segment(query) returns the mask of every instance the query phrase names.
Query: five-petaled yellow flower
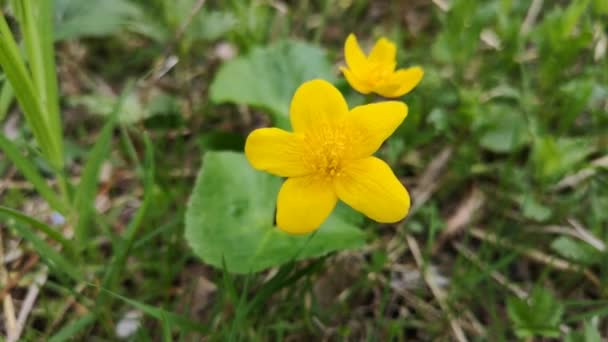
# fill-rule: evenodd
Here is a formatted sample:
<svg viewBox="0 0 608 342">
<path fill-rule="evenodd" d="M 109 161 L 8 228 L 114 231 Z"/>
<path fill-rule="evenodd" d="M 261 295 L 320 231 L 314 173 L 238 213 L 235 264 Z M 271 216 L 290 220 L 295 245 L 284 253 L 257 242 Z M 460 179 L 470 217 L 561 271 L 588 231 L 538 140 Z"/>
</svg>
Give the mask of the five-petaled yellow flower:
<svg viewBox="0 0 608 342">
<path fill-rule="evenodd" d="M 278 193 L 276 221 L 279 228 L 291 234 L 303 234 L 316 230 L 331 213 L 339 199 L 377 222 L 390 223 L 399 221 L 407 215 L 410 205 L 408 192 L 386 163 L 372 155 L 395 130 L 407 116 L 407 107 L 403 102 L 389 101 L 359 106 L 349 110 L 342 94 L 331 84 L 322 80 L 312 80 L 301 85 L 295 93 L 290 106 L 290 119 L 293 132 L 275 128 L 263 128 L 255 130 L 248 136 L 244 152 L 253 167 L 287 179 Z"/>
<path fill-rule="evenodd" d="M 360 47 L 354 34 L 350 34 L 345 42 L 344 53 L 347 67 L 341 67 L 341 70 L 349 83 L 354 89 L 363 94 L 375 93 L 388 98 L 394 98 L 399 97 L 409 92 L 419 83 L 423 76 L 423 70 L 419 67 L 395 70 L 396 66 L 396 48 L 395 44 L 385 38 L 380 38 L 372 49 L 367 57 Z"/>
</svg>

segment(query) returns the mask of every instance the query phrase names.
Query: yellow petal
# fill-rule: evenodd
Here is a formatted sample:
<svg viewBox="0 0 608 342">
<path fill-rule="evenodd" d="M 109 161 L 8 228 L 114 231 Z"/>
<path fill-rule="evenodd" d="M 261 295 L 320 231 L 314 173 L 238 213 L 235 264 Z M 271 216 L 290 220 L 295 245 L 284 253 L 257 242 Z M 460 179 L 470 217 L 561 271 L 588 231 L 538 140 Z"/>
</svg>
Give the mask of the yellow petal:
<svg viewBox="0 0 608 342">
<path fill-rule="evenodd" d="M 353 208 L 378 222 L 387 223 L 397 222 L 403 219 L 408 213 L 410 205 L 410 200 L 408 192 L 386 163 L 376 157 L 370 157 L 351 162 L 335 180 L 335 189 L 339 198 Z"/>
<path fill-rule="evenodd" d="M 362 50 L 359 45 L 357 39 L 355 35 L 351 33 L 347 38 L 345 43 L 344 50 L 344 54 L 346 63 L 348 67 L 352 70 L 357 71 L 366 68 L 367 62 L 367 58 Z"/>
<path fill-rule="evenodd" d="M 245 146 L 245 154 L 251 165 L 256 169 L 268 172 L 283 177 L 289 177 L 300 176 L 308 174 L 309 172 L 302 161 L 302 155 L 304 147 L 302 136 L 276 128 L 262 128 L 254 130 L 248 137 Z"/>
<path fill-rule="evenodd" d="M 424 74 L 422 68 L 418 67 L 414 67 L 406 69 L 401 69 L 392 74 L 384 83 L 375 89 L 375 92 L 387 98 L 393 98 L 403 96 L 412 90 L 421 80 Z"/>
<path fill-rule="evenodd" d="M 318 127 L 330 125 L 342 119 L 348 112 L 347 104 L 340 91 L 327 81 L 317 79 L 303 83 L 296 91 L 292 100 L 290 110 L 290 116 L 292 128 L 297 133 L 306 132 Z"/>
<path fill-rule="evenodd" d="M 383 142 L 396 130 L 406 117 L 408 112 L 408 108 L 405 103 L 397 101 L 387 101 L 358 106 L 352 109 L 347 118 L 347 126 L 350 131 L 349 136 L 351 137 L 350 152 L 347 158 L 352 159 L 356 159 L 370 156 L 379 149 Z"/>
<path fill-rule="evenodd" d="M 308 176 L 304 177 L 290 178 L 283 183 L 278 195 L 276 220 L 278 227 L 282 230 L 292 234 L 305 234 L 318 229 L 331 213 L 337 202 L 337 197 L 331 185 L 324 181 L 314 176 Z"/>
<path fill-rule="evenodd" d="M 352 72 L 348 69 L 347 69 L 343 67 L 340 68 L 349 84 L 357 91 L 363 94 L 369 94 L 372 90 L 369 85 L 365 82 L 361 80 Z"/>
<path fill-rule="evenodd" d="M 377 64 L 386 66 L 387 70 L 389 68 L 392 70 L 394 70 L 396 63 L 396 45 L 387 39 L 385 38 L 380 38 L 375 45 L 370 53 L 368 58 L 369 62 Z"/>
</svg>

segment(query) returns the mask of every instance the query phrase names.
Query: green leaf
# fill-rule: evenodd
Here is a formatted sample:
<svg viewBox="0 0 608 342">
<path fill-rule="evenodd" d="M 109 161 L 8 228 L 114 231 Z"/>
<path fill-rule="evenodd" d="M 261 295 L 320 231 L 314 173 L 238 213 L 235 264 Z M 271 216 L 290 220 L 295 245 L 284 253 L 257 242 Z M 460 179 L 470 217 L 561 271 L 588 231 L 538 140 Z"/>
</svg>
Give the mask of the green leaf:
<svg viewBox="0 0 608 342">
<path fill-rule="evenodd" d="M 63 163 L 62 138 L 60 132 L 53 130 L 55 124 L 51 124 L 44 108 L 42 94 L 39 94 L 31 77 L 30 70 L 27 69 L 22 56 L 21 51 L 15 40 L 2 12 L 0 10 L 0 65 L 11 85 L 14 91 L 15 96 L 42 152 L 42 153 L 51 164 L 55 170 L 63 170 Z"/>
<path fill-rule="evenodd" d="M 199 138 L 198 142 L 200 146 L 203 151 L 212 150 L 224 150 L 243 151 L 245 143 L 245 139 L 242 134 L 240 134 L 229 132 L 213 131 L 199 134 Z"/>
<path fill-rule="evenodd" d="M 195 40 L 202 39 L 200 40 L 212 41 L 222 37 L 235 28 L 239 24 L 238 20 L 232 12 L 226 11 L 206 11 L 203 9 L 193 20 L 191 24 L 188 28 L 186 34 L 190 39 Z"/>
<path fill-rule="evenodd" d="M 139 208 L 130 222 L 124 234 L 124 239 L 114 245 L 114 254 L 111 261 L 108 266 L 102 282 L 102 287 L 108 289 L 113 289 L 120 274 L 122 274 L 126 264 L 126 260 L 129 255 L 138 232 L 142 225 L 143 220 L 148 212 L 153 200 L 154 184 L 154 174 L 155 170 L 154 161 L 153 147 L 150 140 L 147 136 L 145 139 L 146 148 L 145 153 L 145 166 L 140 168 L 144 175 L 144 198 Z M 106 296 L 100 296 L 97 302 L 102 303 Z"/>
<path fill-rule="evenodd" d="M 591 97 L 592 97 L 595 84 L 595 80 L 584 78 L 574 79 L 560 86 L 559 91 L 559 106 L 563 114 L 559 115 L 558 121 L 560 129 L 560 132 L 565 132 L 572 127 L 575 126 L 575 120 L 592 104 Z"/>
<path fill-rule="evenodd" d="M 168 318 L 165 313 L 162 313 L 162 327 L 163 337 L 162 341 L 169 342 L 173 341 L 171 329 L 171 324 Z"/>
<path fill-rule="evenodd" d="M 76 241 L 80 243 L 84 242 L 89 232 L 90 220 L 94 212 L 93 204 L 95 200 L 99 173 L 104 160 L 106 159 L 110 151 L 112 135 L 115 124 L 115 119 L 111 118 L 109 122 L 103 128 L 96 143 L 89 153 L 87 162 L 84 167 L 80 182 L 77 189 L 74 200 L 74 205 L 78 214 L 78 221 L 75 230 Z"/>
<path fill-rule="evenodd" d="M 21 154 L 17 146 L 16 146 L 2 134 L 0 134 L 0 148 L 15 165 L 23 175 L 34 187 L 38 192 L 49 204 L 52 208 L 63 214 L 67 214 L 69 209 L 66 204 L 47 183 L 38 171 L 32 162 L 31 158 L 27 158 Z"/>
<path fill-rule="evenodd" d="M 128 298 L 108 290 L 101 288 L 102 291 L 121 300 L 127 304 L 135 308 L 140 310 L 148 315 L 153 317 L 158 320 L 179 328 L 184 331 L 194 331 L 202 333 L 208 333 L 208 328 L 200 323 L 191 320 L 184 316 L 153 306 Z"/>
<path fill-rule="evenodd" d="M 174 98 L 161 92 L 157 92 L 147 103 L 143 103 L 136 92 L 130 92 L 125 96 L 121 111 L 117 115 L 118 122 L 125 124 L 133 124 L 150 118 L 159 115 L 169 114 L 179 112 L 179 107 Z M 105 117 L 111 116 L 115 108 L 116 103 L 119 97 L 118 96 L 93 93 L 93 94 L 70 97 L 69 101 L 71 106 L 84 106 L 89 113 Z"/>
<path fill-rule="evenodd" d="M 540 222 L 543 222 L 549 219 L 552 215 L 552 209 L 540 203 L 530 194 L 526 194 L 521 197 L 519 201 L 522 208 L 524 217 Z"/>
<path fill-rule="evenodd" d="M 11 83 L 4 81 L 0 87 L 0 122 L 4 120 L 12 103 L 14 99 L 14 93 L 13 89 L 10 84 Z"/>
<path fill-rule="evenodd" d="M 593 8 L 594 12 L 598 15 L 608 15 L 608 2 L 607 2 L 603 0 L 593 0 L 592 5 L 593 3 Z"/>
<path fill-rule="evenodd" d="M 335 212 L 321 227 L 315 234 L 304 236 L 289 235 L 273 226 L 276 198 L 281 182 L 280 178 L 256 171 L 251 168 L 243 154 L 231 152 L 209 152 L 204 156 L 203 166 L 198 176 L 186 213 L 186 238 L 195 253 L 205 262 L 221 269 L 225 267 L 229 272 L 240 273 L 256 272 L 294 260 L 321 256 L 333 251 L 360 247 L 364 242 L 364 233 Z"/>
<path fill-rule="evenodd" d="M 439 132 L 445 132 L 449 127 L 449 114 L 443 109 L 438 107 L 433 109 L 428 115 L 426 121 L 433 126 L 434 129 Z"/>
<path fill-rule="evenodd" d="M 578 241 L 568 237 L 563 236 L 554 240 L 551 244 L 551 248 L 563 257 L 585 265 L 589 265 L 600 262 L 602 257 L 599 251 L 598 251 L 591 246 L 581 241 Z"/>
<path fill-rule="evenodd" d="M 66 259 L 44 240 L 37 236 L 35 232 L 25 225 L 23 225 L 19 222 L 11 226 L 17 231 L 17 233 L 26 240 L 31 243 L 35 250 L 46 264 L 57 273 L 69 276 L 72 280 L 81 281 L 83 278 L 75 266 Z"/>
<path fill-rule="evenodd" d="M 444 29 L 439 33 L 430 48 L 431 56 L 435 59 L 441 62 L 451 64 L 461 65 L 469 61 L 479 45 L 479 36 L 485 24 L 492 19 L 496 12 L 492 8 L 493 2 L 479 2 L 475 0 L 455 0 L 450 3 L 450 10 L 446 13 L 442 19 Z"/>
<path fill-rule="evenodd" d="M 565 342 L 601 342 L 602 340 L 601 335 L 597 326 L 591 322 L 585 320 L 584 327 L 584 331 L 573 331 L 568 334 L 565 339 Z"/>
<path fill-rule="evenodd" d="M 125 0 L 81 1 L 83 0 L 54 0 L 55 8 L 55 24 L 56 30 L 55 40 L 62 40 L 73 39 L 81 37 L 96 37 L 109 35 L 118 31 L 123 28 L 130 18 L 136 17 L 139 13 L 138 7 Z"/>
<path fill-rule="evenodd" d="M 312 79 L 321 78 L 331 82 L 335 80 L 332 70 L 332 65 L 327 59 L 325 51 L 318 47 L 300 41 L 282 41 L 265 48 L 256 48 L 249 54 L 226 62 L 220 69 L 210 88 L 210 99 L 217 103 L 229 102 L 239 104 L 244 104 L 266 110 L 271 114 L 276 126 L 288 128 L 288 111 L 291 99 L 297 87 L 304 82 Z"/>
<path fill-rule="evenodd" d="M 557 139 L 552 136 L 545 137 L 536 139 L 531 156 L 536 172 L 536 176 L 539 180 L 548 181 L 555 180 L 576 169 L 590 154 L 594 152 L 594 147 L 588 140 L 577 138 L 561 138 Z"/>
<path fill-rule="evenodd" d="M 97 318 L 95 313 L 88 313 L 88 314 L 67 325 L 54 335 L 48 339 L 49 342 L 59 342 L 73 340 L 78 333 L 94 323 Z"/>
<path fill-rule="evenodd" d="M 42 108 L 42 112 L 47 122 L 49 132 L 57 145 L 60 152 L 63 156 L 63 135 L 59 110 L 59 102 L 57 86 L 57 76 L 55 62 L 53 34 L 53 13 L 51 3 L 47 1 L 34 2 L 27 0 L 14 0 L 12 3 L 18 18 L 23 35 L 23 41 L 27 55 L 27 60 L 31 73 L 33 83 L 39 97 Z"/>
<path fill-rule="evenodd" d="M 88 160 L 84 167 L 80 182 L 77 188 L 74 200 L 74 206 L 78 215 L 78 220 L 75 229 L 75 238 L 79 243 L 83 243 L 89 232 L 90 220 L 94 212 L 93 204 L 95 199 L 99 172 L 104 161 L 110 153 L 113 131 L 116 124 L 118 114 L 122 111 L 127 97 L 132 91 L 132 83 L 129 83 L 125 88 L 116 102 L 110 116 L 109 120 L 103 128 L 96 143 L 90 151 L 88 155 Z"/>
<path fill-rule="evenodd" d="M 530 139 L 526 121 L 522 113 L 515 108 L 509 106 L 503 105 L 492 104 L 484 111 L 484 115 L 477 117 L 475 124 L 481 132 L 480 137 L 480 145 L 489 150 L 498 153 L 506 153 L 511 152 L 528 143 Z"/>
<path fill-rule="evenodd" d="M 44 223 L 37 220 L 18 211 L 2 206 L 0 206 L 0 215 L 4 215 L 10 217 L 19 222 L 29 225 L 38 230 L 44 233 L 49 237 L 58 242 L 61 243 L 64 248 L 69 249 L 73 249 L 71 242 L 64 237 L 59 231 L 51 227 Z"/>
<path fill-rule="evenodd" d="M 555 338 L 560 336 L 559 326 L 564 312 L 564 305 L 557 301 L 548 290 L 538 287 L 532 293 L 528 299 L 520 299 L 516 297 L 512 297 L 507 300 L 507 309 L 508 315 L 514 325 L 516 335 L 521 338 L 527 338 L 536 336 L 551 337 Z"/>
</svg>

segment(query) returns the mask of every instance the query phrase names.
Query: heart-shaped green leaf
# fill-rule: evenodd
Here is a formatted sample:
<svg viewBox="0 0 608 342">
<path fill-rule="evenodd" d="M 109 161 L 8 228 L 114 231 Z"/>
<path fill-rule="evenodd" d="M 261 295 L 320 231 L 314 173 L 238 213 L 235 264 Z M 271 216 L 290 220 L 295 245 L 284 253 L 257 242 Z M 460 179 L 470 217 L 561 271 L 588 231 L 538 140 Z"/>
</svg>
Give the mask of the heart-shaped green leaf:
<svg viewBox="0 0 608 342">
<path fill-rule="evenodd" d="M 325 51 L 318 47 L 303 42 L 287 40 L 279 42 L 265 48 L 255 48 L 248 55 L 236 58 L 223 64 L 211 85 L 210 92 L 210 99 L 217 103 L 228 102 L 248 105 L 269 111 L 273 118 L 275 125 L 284 128 L 289 128 L 288 111 L 291 98 L 299 85 L 306 81 L 317 78 L 321 78 L 331 82 L 335 81 L 335 76 L 332 72 L 332 66 L 327 59 Z"/>
<path fill-rule="evenodd" d="M 359 247 L 364 243 L 365 234 L 350 222 L 355 222 L 340 215 L 340 209 L 334 212 L 316 233 L 302 236 L 289 235 L 276 228 L 273 224 L 277 194 L 281 184 L 281 179 L 252 169 L 243 154 L 231 152 L 207 152 L 204 158 L 203 166 L 198 176 L 186 214 L 186 237 L 194 252 L 205 262 L 219 268 L 225 268 L 232 273 L 247 273 L 259 271 L 291 261 L 324 255 L 328 252 Z"/>
</svg>

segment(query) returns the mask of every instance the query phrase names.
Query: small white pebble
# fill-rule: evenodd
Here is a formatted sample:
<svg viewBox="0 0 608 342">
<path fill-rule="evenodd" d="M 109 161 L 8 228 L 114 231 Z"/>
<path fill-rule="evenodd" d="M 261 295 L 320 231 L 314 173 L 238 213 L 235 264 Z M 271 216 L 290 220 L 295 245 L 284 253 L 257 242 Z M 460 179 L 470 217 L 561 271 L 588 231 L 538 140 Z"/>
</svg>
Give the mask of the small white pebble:
<svg viewBox="0 0 608 342">
<path fill-rule="evenodd" d="M 225 42 L 221 42 L 215 46 L 214 53 L 215 56 L 222 61 L 224 61 L 229 60 L 235 57 L 237 53 L 235 46 L 229 43 Z"/>
<path fill-rule="evenodd" d="M 126 313 L 122 319 L 120 320 L 116 326 L 115 332 L 117 337 L 121 339 L 127 339 L 136 333 L 140 326 L 142 316 L 143 316 L 142 312 L 133 310 Z"/>
</svg>

